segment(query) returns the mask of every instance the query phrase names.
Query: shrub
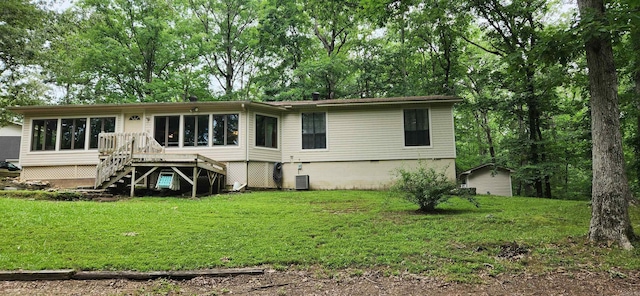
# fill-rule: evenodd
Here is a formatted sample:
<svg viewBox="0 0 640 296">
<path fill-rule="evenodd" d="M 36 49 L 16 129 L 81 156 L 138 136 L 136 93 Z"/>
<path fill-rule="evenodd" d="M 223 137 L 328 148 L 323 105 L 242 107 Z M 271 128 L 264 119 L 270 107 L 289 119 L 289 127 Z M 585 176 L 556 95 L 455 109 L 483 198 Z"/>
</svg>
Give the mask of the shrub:
<svg viewBox="0 0 640 296">
<path fill-rule="evenodd" d="M 410 202 L 417 204 L 422 211 L 434 211 L 436 206 L 446 201 L 450 198 L 451 192 L 457 188 L 456 183 L 448 179 L 444 172 L 439 172 L 432 168 L 426 168 L 424 164 L 420 164 L 419 168 L 414 171 L 403 169 L 397 169 L 396 174 L 397 180 L 390 188 L 393 195 L 399 196 Z M 478 206 L 474 198 L 470 196 L 463 197 Z"/>
</svg>

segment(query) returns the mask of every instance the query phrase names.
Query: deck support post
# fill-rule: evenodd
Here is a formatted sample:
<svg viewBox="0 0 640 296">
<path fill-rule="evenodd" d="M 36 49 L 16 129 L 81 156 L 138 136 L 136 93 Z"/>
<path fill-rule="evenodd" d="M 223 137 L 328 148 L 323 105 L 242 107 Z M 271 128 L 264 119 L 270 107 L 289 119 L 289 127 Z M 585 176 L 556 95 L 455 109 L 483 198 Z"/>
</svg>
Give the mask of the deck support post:
<svg viewBox="0 0 640 296">
<path fill-rule="evenodd" d="M 196 164 L 193 169 L 193 177 L 192 194 L 192 198 L 195 198 L 196 196 L 197 188 L 198 170 L 197 164 L 197 160 L 196 159 Z"/>
<path fill-rule="evenodd" d="M 209 183 L 209 195 L 212 195 L 213 191 L 213 186 L 216 180 L 217 179 L 219 178 L 219 174 L 215 172 L 209 171 L 207 169 L 207 175 Z M 218 192 L 219 193 L 220 193 L 219 189 Z"/>
<path fill-rule="evenodd" d="M 136 171 L 136 167 L 134 166 L 132 166 L 131 177 L 131 184 L 130 193 L 130 197 L 134 197 L 135 191 L 136 178 L 135 175 Z"/>
</svg>

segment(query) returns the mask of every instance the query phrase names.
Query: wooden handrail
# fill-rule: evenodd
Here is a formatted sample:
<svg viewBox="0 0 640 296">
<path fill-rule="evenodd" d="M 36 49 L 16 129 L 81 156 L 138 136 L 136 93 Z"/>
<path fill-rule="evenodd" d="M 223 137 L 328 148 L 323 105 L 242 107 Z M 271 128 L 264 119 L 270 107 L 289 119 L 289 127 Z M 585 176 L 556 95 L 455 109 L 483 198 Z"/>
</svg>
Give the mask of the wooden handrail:
<svg viewBox="0 0 640 296">
<path fill-rule="evenodd" d="M 129 143 L 131 139 L 135 139 L 135 145 L 131 147 L 133 153 L 164 153 L 164 147 L 158 143 L 155 139 L 145 132 L 139 132 L 137 133 L 100 133 L 98 139 L 98 151 L 100 155 L 108 155 L 113 153 L 116 151 L 122 146 Z"/>
<path fill-rule="evenodd" d="M 95 188 L 99 187 L 115 173 L 130 164 L 135 154 L 148 153 L 164 153 L 164 147 L 161 145 L 147 133 L 142 132 L 140 133 L 100 133 L 98 139 L 98 149 L 100 156 L 108 156 L 97 165 Z"/>
<path fill-rule="evenodd" d="M 132 154 L 131 152 L 134 146 L 135 138 L 131 138 L 128 142 L 121 146 L 113 153 L 106 158 L 97 165 L 96 179 L 94 188 L 98 188 L 100 186 L 113 175 L 113 174 L 122 169 L 127 165 L 131 163 L 132 158 Z"/>
<path fill-rule="evenodd" d="M 159 144 L 153 137 L 146 133 L 100 133 L 98 139 L 98 151 L 102 160 L 97 166 L 95 188 L 103 186 L 108 179 L 136 161 L 149 162 L 159 161 L 164 162 L 174 160 L 184 161 L 186 159 L 192 159 L 198 166 L 226 176 L 226 165 L 222 163 L 198 154 L 183 154 L 165 153 L 164 147 Z M 202 161 L 202 166 L 198 163 Z"/>
</svg>

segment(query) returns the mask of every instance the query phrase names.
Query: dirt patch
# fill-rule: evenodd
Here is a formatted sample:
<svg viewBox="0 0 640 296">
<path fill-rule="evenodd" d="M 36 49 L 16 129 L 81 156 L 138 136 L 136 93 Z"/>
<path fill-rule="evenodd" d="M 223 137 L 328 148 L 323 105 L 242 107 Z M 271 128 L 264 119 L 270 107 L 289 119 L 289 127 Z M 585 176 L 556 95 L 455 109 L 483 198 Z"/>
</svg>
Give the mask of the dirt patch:
<svg viewBox="0 0 640 296">
<path fill-rule="evenodd" d="M 530 251 L 527 246 L 521 245 L 515 242 L 511 242 L 513 243 L 504 244 L 500 246 L 500 250 L 497 257 L 505 259 L 518 260 L 524 258 Z"/>
<path fill-rule="evenodd" d="M 244 275 L 220 278 L 212 277 L 200 277 L 189 280 L 181 281 L 162 279 L 150 281 L 108 280 L 84 281 L 71 280 L 66 281 L 0 282 L 0 294 L 5 295 L 515 295 L 640 295 L 640 280 L 638 272 L 613 276 L 609 273 L 595 273 L 584 271 L 569 273 L 553 273 L 541 275 L 521 274 L 516 275 L 482 276 L 480 284 L 466 284 L 446 282 L 440 279 L 409 274 L 398 276 L 386 276 L 380 271 L 367 271 L 354 275 L 347 272 L 337 272 L 330 274 L 314 271 L 280 271 L 268 270 L 264 275 Z"/>
</svg>

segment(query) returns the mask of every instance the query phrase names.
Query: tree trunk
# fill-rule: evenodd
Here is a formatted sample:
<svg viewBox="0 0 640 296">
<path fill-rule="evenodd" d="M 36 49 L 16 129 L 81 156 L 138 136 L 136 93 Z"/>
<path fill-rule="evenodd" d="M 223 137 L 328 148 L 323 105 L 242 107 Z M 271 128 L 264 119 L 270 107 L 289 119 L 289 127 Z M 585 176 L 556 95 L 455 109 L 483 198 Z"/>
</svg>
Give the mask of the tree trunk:
<svg viewBox="0 0 640 296">
<path fill-rule="evenodd" d="M 592 201 L 592 215 L 589 233 L 589 240 L 596 242 L 615 241 L 624 249 L 634 249 L 629 240 L 634 236 L 628 212 L 628 205 L 631 195 L 625 171 L 622 147 L 622 138 L 620 130 L 617 81 L 616 69 L 614 63 L 611 37 L 607 34 L 599 31 L 605 21 L 605 10 L 603 0 L 577 0 L 582 20 L 591 19 L 595 22 L 595 30 L 587 31 L 585 46 L 589 75 L 591 103 L 593 152 L 592 150 L 593 170 Z"/>
<path fill-rule="evenodd" d="M 533 179 L 534 183 L 534 188 L 536 192 L 536 197 L 544 197 L 542 173 L 538 166 L 540 165 L 540 151 L 538 134 L 540 113 L 538 110 L 538 100 L 535 95 L 534 82 L 534 72 L 528 65 L 526 68 L 526 90 L 527 94 L 526 105 L 528 110 L 528 114 L 527 118 L 528 122 L 529 144 L 529 161 L 531 165 L 535 167 Z"/>
<path fill-rule="evenodd" d="M 632 145 L 635 153 L 635 159 L 633 160 L 636 172 L 636 178 L 640 178 L 640 59 L 636 54 L 635 68 L 633 71 L 633 79 L 635 84 L 635 88 L 636 122 L 636 136 L 635 140 Z M 636 22 L 631 26 L 631 30 L 630 39 L 632 44 L 632 48 L 634 53 L 640 53 L 640 21 L 636 20 Z M 639 5 L 635 12 L 636 13 L 640 12 L 640 5 Z"/>
</svg>

